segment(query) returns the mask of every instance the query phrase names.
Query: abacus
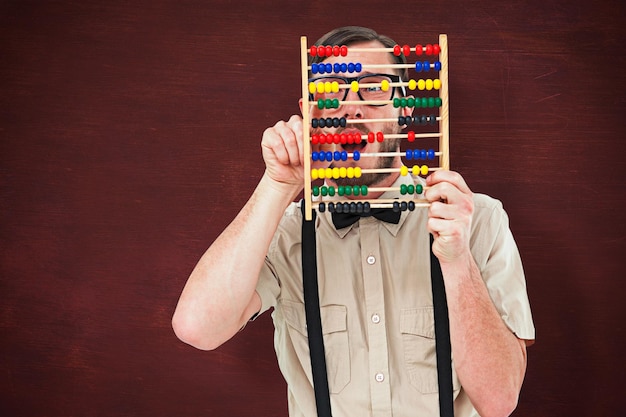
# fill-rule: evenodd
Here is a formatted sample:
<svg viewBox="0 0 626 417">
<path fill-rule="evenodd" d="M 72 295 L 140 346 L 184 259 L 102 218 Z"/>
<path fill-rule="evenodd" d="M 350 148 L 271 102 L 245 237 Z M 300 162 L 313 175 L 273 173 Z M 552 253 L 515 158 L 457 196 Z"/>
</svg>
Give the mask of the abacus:
<svg viewBox="0 0 626 417">
<path fill-rule="evenodd" d="M 359 178 L 362 174 L 400 171 L 400 175 L 427 175 L 429 171 L 449 169 L 449 150 L 448 71 L 447 36 L 441 33 L 438 44 L 395 46 L 391 48 L 357 48 L 335 45 L 308 46 L 306 36 L 301 37 L 302 94 L 304 169 L 304 208 L 305 220 L 311 221 L 313 208 L 323 212 L 327 209 L 326 196 L 345 196 L 346 199 L 328 203 L 329 211 L 351 210 L 357 205 L 357 210 L 368 211 L 372 208 L 391 208 L 395 210 L 412 210 L 430 205 L 422 196 L 425 187 L 420 186 L 404 186 L 399 189 L 402 198 L 390 200 L 378 199 L 373 200 L 361 199 L 356 201 L 346 198 L 351 195 L 365 197 L 371 192 L 382 192 L 393 189 L 391 187 L 343 186 L 313 186 L 315 180 L 327 178 Z M 395 107 L 410 107 L 419 112 L 426 111 L 430 113 L 410 116 L 400 116 L 396 119 L 348 119 L 344 117 L 324 118 L 311 118 L 311 106 L 330 109 L 357 102 L 335 99 L 312 102 L 310 94 L 336 92 L 343 88 L 360 93 L 360 88 L 376 88 L 384 91 L 397 87 L 405 88 L 411 97 L 393 97 L 390 101 L 363 100 L 359 103 L 369 105 L 386 105 L 391 104 Z M 389 69 L 412 69 L 419 74 L 431 71 L 438 72 L 439 78 L 421 78 L 388 82 L 384 80 L 377 84 L 353 82 L 346 84 L 309 82 L 309 74 L 334 74 L 341 75 L 382 68 Z M 410 145 L 417 141 L 428 138 L 438 140 L 438 149 L 408 149 L 403 152 L 392 152 L 366 153 L 339 151 L 311 151 L 313 144 L 339 144 L 381 141 L 388 139 L 406 139 Z M 308 61 L 309 55 L 321 57 L 346 57 L 349 51 L 361 52 L 365 50 L 375 52 L 388 52 L 398 56 L 402 53 L 408 60 L 413 56 L 417 57 L 415 63 L 399 64 L 363 64 L 350 62 L 330 64 L 321 63 L 309 65 Z M 381 132 L 369 132 L 365 134 L 311 134 L 311 129 L 328 127 L 339 128 L 354 123 L 372 123 L 377 122 L 396 122 L 403 128 L 422 126 L 432 126 L 436 131 L 420 133 L 408 129 L 406 133 L 388 134 Z M 353 160 L 358 161 L 362 158 L 379 156 L 403 156 L 407 162 L 415 160 L 429 161 L 424 165 L 406 163 L 400 168 L 379 168 L 341 167 L 311 169 L 313 161 Z M 412 97 L 413 92 L 426 95 L 422 97 Z M 422 56 L 433 60 L 418 60 Z"/>
</svg>

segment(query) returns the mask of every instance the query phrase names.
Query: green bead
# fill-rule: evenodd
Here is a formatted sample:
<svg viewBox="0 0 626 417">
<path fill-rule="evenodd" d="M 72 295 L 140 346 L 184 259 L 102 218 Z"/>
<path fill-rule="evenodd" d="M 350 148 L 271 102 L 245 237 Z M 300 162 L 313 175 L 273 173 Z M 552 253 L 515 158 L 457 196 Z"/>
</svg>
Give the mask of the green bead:
<svg viewBox="0 0 626 417">
<path fill-rule="evenodd" d="M 361 188 L 361 195 L 366 196 L 368 193 L 368 187 L 366 185 L 362 185 Z"/>
<path fill-rule="evenodd" d="M 441 107 L 442 105 L 442 99 L 440 97 L 436 97 L 435 100 L 435 106 L 437 107 Z"/>
<path fill-rule="evenodd" d="M 407 188 L 406 184 L 401 184 L 400 188 L 400 192 L 403 196 L 404 195 L 407 193 Z"/>
<path fill-rule="evenodd" d="M 321 195 L 323 196 L 327 196 L 328 194 L 328 188 L 326 186 L 322 186 L 321 189 Z"/>
<path fill-rule="evenodd" d="M 428 107 L 428 98 L 424 97 L 422 98 L 421 99 L 421 107 L 424 108 Z"/>
<path fill-rule="evenodd" d="M 344 195 L 349 196 L 352 194 L 352 187 L 348 186 L 345 186 L 344 191 Z"/>
<path fill-rule="evenodd" d="M 435 106 L 435 101 L 434 97 L 430 97 L 428 100 L 428 107 L 432 108 L 433 107 Z"/>
<path fill-rule="evenodd" d="M 325 105 L 325 101 L 324 99 L 320 99 L 317 101 L 317 105 L 319 109 L 324 109 Z"/>
<path fill-rule="evenodd" d="M 423 190 L 423 186 L 421 184 L 417 184 L 415 187 L 415 190 L 417 194 L 422 194 Z"/>
<path fill-rule="evenodd" d="M 398 98 L 394 98 L 393 100 L 393 104 L 394 108 L 399 108 L 400 106 L 400 99 Z"/>
<path fill-rule="evenodd" d="M 407 186 L 407 193 L 409 194 L 413 194 L 415 190 L 415 188 L 413 184 L 411 184 Z"/>
<path fill-rule="evenodd" d="M 345 187 L 343 186 L 338 186 L 337 193 L 339 196 L 343 196 L 345 193 Z"/>
<path fill-rule="evenodd" d="M 358 196 L 360 193 L 360 187 L 357 185 L 356 185 L 352 187 L 352 191 L 353 195 Z"/>
<path fill-rule="evenodd" d="M 330 196 L 334 196 L 335 194 L 335 188 L 334 186 L 330 186 L 329 188 L 328 186 L 328 195 Z"/>
<path fill-rule="evenodd" d="M 407 99 L 407 106 L 412 108 L 415 107 L 415 98 L 411 97 Z"/>
<path fill-rule="evenodd" d="M 403 97 L 403 98 L 400 99 L 400 104 L 402 108 L 403 106 L 403 108 L 407 106 L 407 99 Z"/>
<path fill-rule="evenodd" d="M 332 104 L 332 108 L 339 108 L 339 100 L 337 99 L 333 99 L 331 100 Z"/>
<path fill-rule="evenodd" d="M 319 196 L 320 192 L 320 190 L 319 186 L 313 186 L 312 188 L 312 192 L 314 196 Z"/>
</svg>

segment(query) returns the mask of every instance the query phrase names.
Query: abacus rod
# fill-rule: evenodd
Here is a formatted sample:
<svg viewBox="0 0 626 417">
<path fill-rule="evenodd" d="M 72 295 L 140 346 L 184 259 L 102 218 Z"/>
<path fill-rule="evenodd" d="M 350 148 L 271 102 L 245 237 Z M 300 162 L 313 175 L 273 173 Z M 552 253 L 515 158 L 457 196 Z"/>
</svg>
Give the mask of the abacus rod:
<svg viewBox="0 0 626 417">
<path fill-rule="evenodd" d="M 435 81 L 441 79 L 433 78 L 427 78 L 429 79 L 424 79 L 395 82 L 389 82 L 388 85 L 390 87 L 410 87 L 410 81 L 414 81 L 416 82 L 422 81 L 426 82 L 430 81 L 434 83 Z M 358 83 L 358 88 L 367 87 L 379 87 L 384 83 Z M 337 89 L 348 89 L 352 88 L 352 84 L 337 84 Z M 311 84 L 320 85 L 324 84 L 326 82 L 318 81 L 310 81 Z M 433 85 L 430 89 L 426 88 L 420 89 L 420 91 L 427 90 L 438 90 Z"/>
<path fill-rule="evenodd" d="M 417 66 L 414 64 L 393 64 L 361 64 L 361 68 L 365 69 L 369 68 L 376 69 L 392 68 L 393 69 L 412 69 Z M 435 68 L 435 63 L 429 63 L 429 68 Z M 313 66 L 308 66 L 307 70 L 312 70 Z M 427 70 L 423 68 L 422 71 Z"/>
<path fill-rule="evenodd" d="M 376 47 L 368 48 L 348 47 L 348 52 L 394 52 L 394 48 L 392 47 Z M 427 50 L 426 45 L 422 46 L 422 52 L 425 52 Z M 416 52 L 416 48 L 411 46 L 410 51 L 412 52 Z M 428 56 L 438 56 L 434 53 L 430 55 L 425 55 Z"/>
<path fill-rule="evenodd" d="M 358 155 L 362 158 L 365 157 L 371 157 L 388 156 L 386 157 L 395 156 L 406 156 L 406 152 L 365 152 Z M 352 153 L 347 153 L 347 158 L 352 158 L 354 154 Z M 436 152 L 435 151 L 434 156 L 441 156 L 442 152 Z"/>
<path fill-rule="evenodd" d="M 393 207 L 393 203 L 409 202 L 413 201 L 415 203 L 415 207 L 429 207 L 431 203 L 426 200 L 421 198 L 416 198 L 412 199 L 373 199 L 375 200 L 367 199 L 360 199 L 350 200 L 350 199 L 326 201 L 315 201 L 311 203 L 315 207 L 319 207 L 320 204 L 328 204 L 329 202 L 336 203 L 347 203 L 360 202 L 362 203 L 367 202 L 370 204 L 370 208 L 389 208 Z"/>
<path fill-rule="evenodd" d="M 303 124 L 303 149 L 304 155 L 311 155 L 311 144 L 308 138 L 310 138 L 309 94 L 308 83 L 308 53 L 307 40 L 306 36 L 301 36 L 301 62 L 302 96 L 303 103 L 302 110 L 304 123 Z M 312 186 L 311 177 L 311 162 L 310 158 L 304 158 L 304 192 L 305 218 L 308 222 L 312 220 L 311 190 Z"/>
<path fill-rule="evenodd" d="M 441 135 L 440 134 L 439 132 L 435 132 L 431 133 L 417 133 L 412 136 L 416 139 L 425 138 L 437 138 Z M 404 133 L 400 133 L 402 134 L 385 134 L 384 137 L 386 139 L 399 139 L 408 138 L 408 134 Z M 362 141 L 366 141 L 368 139 L 368 135 L 364 134 L 360 136 Z"/>
<path fill-rule="evenodd" d="M 371 168 L 367 169 L 362 167 L 361 172 L 362 174 L 373 173 L 388 173 L 399 172 L 400 170 L 401 169 L 395 168 Z M 436 171 L 444 169 L 445 168 L 439 167 L 428 167 L 428 171 Z M 410 171 L 410 169 L 412 168 L 408 167 Z"/>
<path fill-rule="evenodd" d="M 398 118 L 376 118 L 372 119 L 346 119 L 346 123 L 349 124 L 369 123 L 388 122 L 397 122 Z M 439 122 L 440 118 L 438 115 L 435 119 Z M 417 133 L 416 136 L 417 138 Z"/>
</svg>

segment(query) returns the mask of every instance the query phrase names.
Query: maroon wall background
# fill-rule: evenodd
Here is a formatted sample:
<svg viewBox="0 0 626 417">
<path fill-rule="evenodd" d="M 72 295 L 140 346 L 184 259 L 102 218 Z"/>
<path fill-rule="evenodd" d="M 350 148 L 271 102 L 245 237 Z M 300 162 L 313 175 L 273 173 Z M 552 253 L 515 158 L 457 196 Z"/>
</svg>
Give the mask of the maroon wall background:
<svg viewBox="0 0 626 417">
<path fill-rule="evenodd" d="M 371 26 L 403 43 L 435 42 L 439 33 L 448 33 L 450 53 L 451 162 L 474 189 L 503 200 L 525 263 L 538 340 L 529 352 L 529 368 L 516 416 L 597 416 L 620 415 L 624 382 L 626 228 L 624 220 L 626 41 L 624 1 L 439 1 L 430 3 L 363 1 L 165 1 L 0 1 L 0 416 L 286 416 L 285 386 L 275 363 L 269 314 L 215 352 L 199 352 L 176 340 L 169 323 L 180 290 L 198 258 L 244 203 L 263 171 L 259 145 L 263 129 L 299 110 L 299 35 L 314 39 L 335 26 L 354 24 Z"/>
</svg>

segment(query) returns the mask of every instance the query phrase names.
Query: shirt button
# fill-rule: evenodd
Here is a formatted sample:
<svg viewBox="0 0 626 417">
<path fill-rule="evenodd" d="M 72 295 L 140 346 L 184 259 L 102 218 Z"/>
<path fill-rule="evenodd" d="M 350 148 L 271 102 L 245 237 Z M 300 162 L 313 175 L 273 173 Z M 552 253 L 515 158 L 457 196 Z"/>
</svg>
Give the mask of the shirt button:
<svg viewBox="0 0 626 417">
<path fill-rule="evenodd" d="M 379 382 L 383 382 L 385 377 L 383 373 L 377 373 L 375 376 L 376 381 Z"/>
<path fill-rule="evenodd" d="M 380 316 L 377 314 L 373 314 L 375 315 L 372 315 L 371 319 L 374 324 L 378 324 L 380 321 Z"/>
<path fill-rule="evenodd" d="M 367 257 L 367 260 L 366 260 L 369 265 L 373 265 L 376 261 L 376 258 L 372 255 L 371 255 Z"/>
</svg>

